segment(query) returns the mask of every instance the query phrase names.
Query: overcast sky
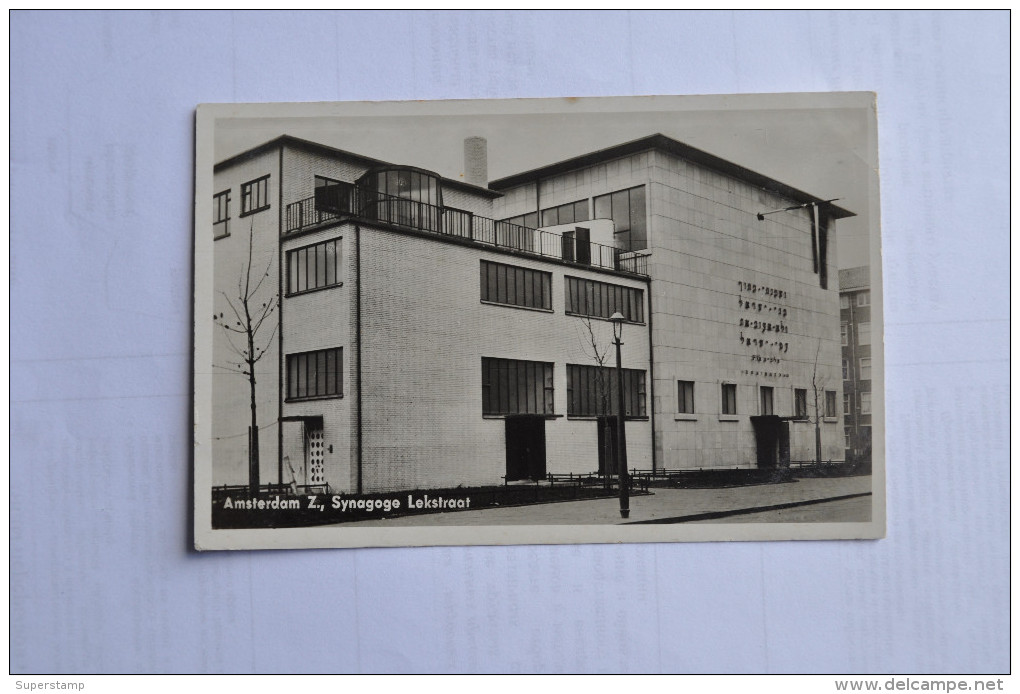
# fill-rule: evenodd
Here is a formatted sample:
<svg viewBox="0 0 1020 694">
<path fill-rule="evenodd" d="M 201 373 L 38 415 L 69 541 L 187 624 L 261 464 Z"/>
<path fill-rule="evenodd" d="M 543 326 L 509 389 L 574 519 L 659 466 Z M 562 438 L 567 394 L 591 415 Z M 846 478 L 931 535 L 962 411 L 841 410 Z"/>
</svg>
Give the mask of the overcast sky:
<svg viewBox="0 0 1020 694">
<path fill-rule="evenodd" d="M 463 176 L 463 138 L 477 134 L 487 139 L 489 176 L 492 180 L 659 132 L 824 199 L 840 198 L 839 205 L 858 215 L 838 222 L 840 268 L 867 264 L 870 212 L 878 201 L 869 199 L 869 176 L 874 158 L 868 136 L 870 111 L 859 97 L 850 108 L 846 99 L 839 100 L 840 108 L 803 108 L 804 97 L 784 103 L 774 95 L 759 101 L 745 96 L 719 109 L 721 98 L 687 98 L 683 100 L 573 100 L 400 103 L 398 107 L 388 104 L 285 105 L 272 115 L 219 118 L 216 122 L 216 162 L 285 133 L 390 162 L 418 166 L 455 179 Z M 535 114 L 528 104 L 557 112 Z M 424 115 L 388 115 L 394 111 Z"/>
</svg>

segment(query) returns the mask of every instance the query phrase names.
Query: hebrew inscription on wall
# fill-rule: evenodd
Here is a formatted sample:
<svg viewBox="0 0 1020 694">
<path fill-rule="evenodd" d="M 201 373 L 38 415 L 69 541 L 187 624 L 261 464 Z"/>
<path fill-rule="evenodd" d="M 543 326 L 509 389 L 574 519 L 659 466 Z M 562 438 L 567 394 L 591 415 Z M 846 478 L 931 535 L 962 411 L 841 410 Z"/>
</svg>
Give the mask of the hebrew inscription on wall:
<svg viewBox="0 0 1020 694">
<path fill-rule="evenodd" d="M 743 370 L 743 374 L 777 379 L 790 378 L 783 366 L 784 358 L 790 347 L 787 319 L 789 315 L 788 294 L 785 289 L 743 281 L 737 281 L 739 316 L 737 324 L 740 344 L 745 347 L 749 365 Z"/>
</svg>

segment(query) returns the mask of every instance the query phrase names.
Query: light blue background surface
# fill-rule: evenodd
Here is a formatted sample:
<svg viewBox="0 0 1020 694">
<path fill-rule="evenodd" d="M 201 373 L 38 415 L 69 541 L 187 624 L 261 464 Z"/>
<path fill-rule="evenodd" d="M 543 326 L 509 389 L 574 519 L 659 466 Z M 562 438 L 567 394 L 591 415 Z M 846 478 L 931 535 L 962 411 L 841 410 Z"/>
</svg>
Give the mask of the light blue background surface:
<svg viewBox="0 0 1020 694">
<path fill-rule="evenodd" d="M 1008 13 L 415 14 L 17 13 L 11 14 L 11 666 L 13 672 L 679 671 L 684 672 L 1003 672 L 1008 670 L 1009 330 Z M 189 414 L 193 109 L 200 102 L 364 100 L 833 90 L 878 91 L 886 318 L 889 537 L 884 541 L 190 553 Z"/>
</svg>

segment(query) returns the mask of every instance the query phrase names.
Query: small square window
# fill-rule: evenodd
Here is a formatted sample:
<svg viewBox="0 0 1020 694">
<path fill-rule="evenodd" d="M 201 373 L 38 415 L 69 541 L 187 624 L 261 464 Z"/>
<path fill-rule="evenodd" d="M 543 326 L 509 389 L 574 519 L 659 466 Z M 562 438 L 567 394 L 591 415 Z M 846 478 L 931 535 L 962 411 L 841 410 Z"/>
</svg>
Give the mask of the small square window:
<svg viewBox="0 0 1020 694">
<path fill-rule="evenodd" d="M 870 291 L 863 291 L 857 294 L 857 306 L 861 307 L 870 306 Z"/>
</svg>

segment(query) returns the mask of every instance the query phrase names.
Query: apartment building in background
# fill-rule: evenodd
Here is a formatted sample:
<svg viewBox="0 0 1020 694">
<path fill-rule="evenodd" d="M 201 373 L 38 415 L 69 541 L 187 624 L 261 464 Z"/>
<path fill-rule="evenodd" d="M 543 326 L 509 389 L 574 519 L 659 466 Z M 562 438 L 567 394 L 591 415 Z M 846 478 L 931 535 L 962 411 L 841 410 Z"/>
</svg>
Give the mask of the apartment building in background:
<svg viewBox="0 0 1020 694">
<path fill-rule="evenodd" d="M 359 492 L 483 485 L 542 478 L 548 473 L 607 473 L 615 469 L 617 383 L 610 316 L 622 313 L 625 440 L 628 467 L 645 470 L 767 468 L 815 458 L 815 422 L 821 429 L 823 460 L 841 460 L 845 451 L 837 405 L 845 396 L 840 364 L 836 221 L 852 212 L 663 135 L 654 135 L 488 182 L 484 139 L 464 141 L 466 178 L 450 178 L 418 167 L 386 162 L 286 135 L 215 165 L 214 249 L 217 319 L 222 321 L 248 272 L 264 281 L 254 302 L 279 300 L 276 323 L 257 349 L 258 483 Z M 248 428 L 252 405 L 247 377 L 222 367 L 213 376 L 213 485 L 249 484 Z M 214 364 L 234 360 L 228 330 L 216 332 Z"/>
<path fill-rule="evenodd" d="M 872 344 L 870 266 L 860 266 L 839 271 L 840 299 L 840 327 L 842 354 L 843 402 L 843 413 L 845 460 L 853 462 L 870 463 L 872 438 Z"/>
</svg>

